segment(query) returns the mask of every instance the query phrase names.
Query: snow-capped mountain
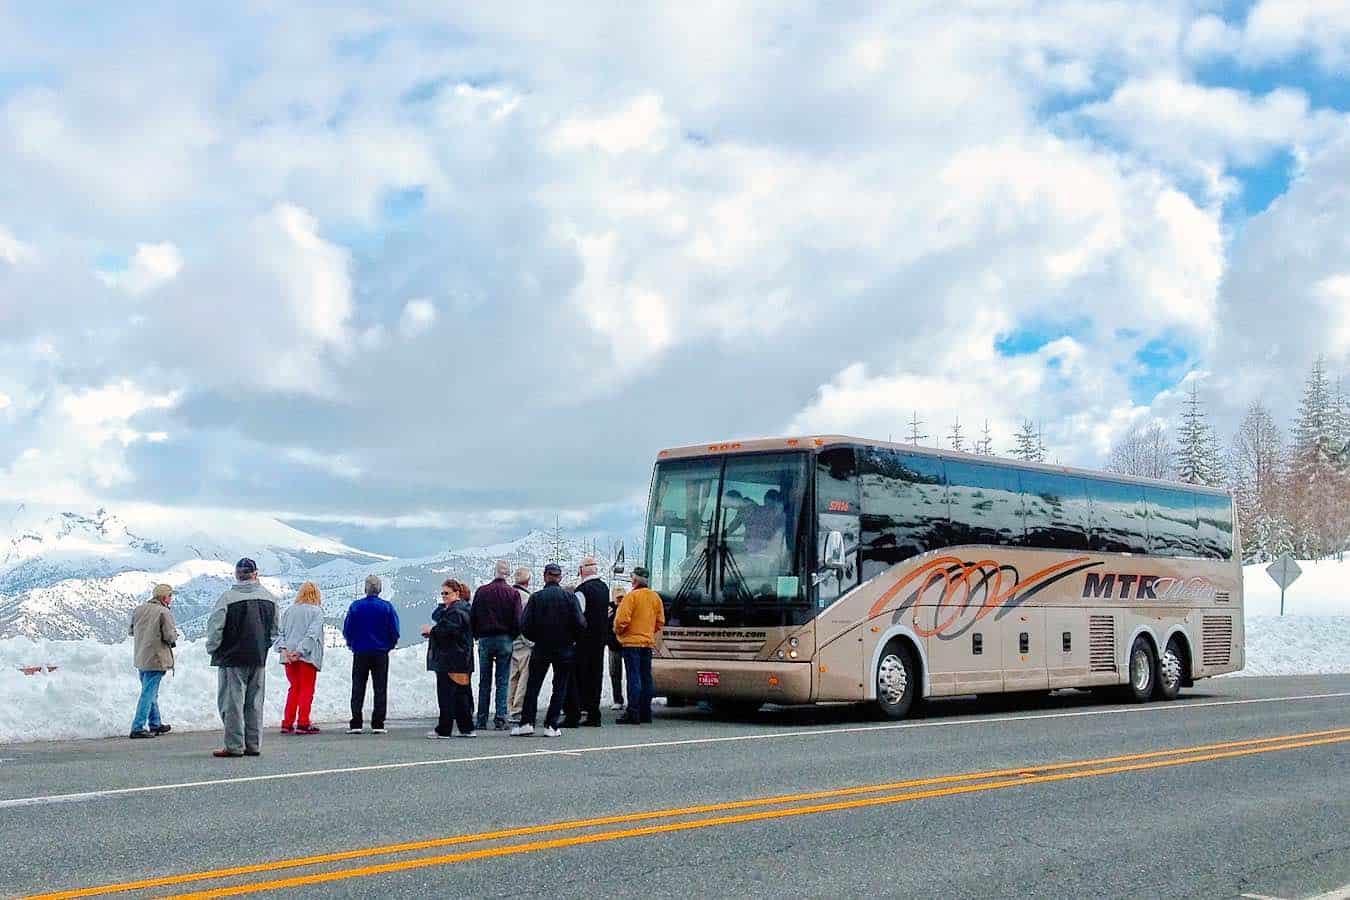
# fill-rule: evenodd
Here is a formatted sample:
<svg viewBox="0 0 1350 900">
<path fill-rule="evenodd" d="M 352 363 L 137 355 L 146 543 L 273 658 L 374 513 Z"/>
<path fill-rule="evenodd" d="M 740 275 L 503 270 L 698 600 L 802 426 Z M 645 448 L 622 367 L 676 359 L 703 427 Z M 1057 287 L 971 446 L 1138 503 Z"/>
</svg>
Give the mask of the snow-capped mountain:
<svg viewBox="0 0 1350 900">
<path fill-rule="evenodd" d="M 156 582 L 175 585 L 175 614 L 181 623 L 201 617 L 233 579 L 233 562 L 245 555 L 255 558 L 273 589 L 283 590 L 290 578 L 317 566 L 339 562 L 355 565 L 383 563 L 387 558 L 302 532 L 267 517 L 215 512 L 167 512 L 134 508 L 114 513 L 102 507 L 91 511 L 59 510 L 23 505 L 0 511 L 0 636 L 122 640 L 130 611 L 147 597 Z"/>
<path fill-rule="evenodd" d="M 496 559 L 533 569 L 537 586 L 543 564 L 557 559 L 571 576 L 590 550 L 589 543 L 537 531 L 503 545 L 465 549 L 420 559 L 392 559 L 309 534 L 267 517 L 215 512 L 189 513 L 142 509 L 75 511 L 18 506 L 0 511 L 0 638 L 16 636 L 119 641 L 125 637 L 131 610 L 146 599 L 157 582 L 175 586 L 174 614 L 184 635 L 193 639 L 204 633 L 206 616 L 219 595 L 233 583 L 233 563 L 243 555 L 257 560 L 265 584 L 287 604 L 303 581 L 314 581 L 322 591 L 328 620 L 339 625 L 349 604 L 362 595 L 365 575 L 378 574 L 385 583 L 384 597 L 394 603 L 404 621 L 405 643 L 420 639 L 418 626 L 438 601 L 439 584 L 451 576 L 475 586 L 490 580 Z M 596 553 L 599 563 L 608 569 L 607 554 Z"/>
</svg>

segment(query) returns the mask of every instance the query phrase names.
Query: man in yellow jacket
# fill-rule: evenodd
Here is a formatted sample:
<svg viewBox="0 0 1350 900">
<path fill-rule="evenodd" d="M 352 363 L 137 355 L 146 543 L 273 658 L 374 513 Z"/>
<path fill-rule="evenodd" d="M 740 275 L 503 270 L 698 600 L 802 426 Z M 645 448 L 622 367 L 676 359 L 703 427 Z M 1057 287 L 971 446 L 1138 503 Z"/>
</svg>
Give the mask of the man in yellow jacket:
<svg viewBox="0 0 1350 900">
<path fill-rule="evenodd" d="M 622 653 L 627 682 L 628 705 L 626 713 L 617 720 L 618 724 L 638 725 L 652 723 L 651 707 L 654 687 L 652 675 L 652 655 L 656 635 L 665 624 L 664 608 L 660 595 L 648 587 L 648 571 L 639 565 L 633 570 L 632 579 L 633 590 L 624 596 L 615 615 L 614 630 L 622 647 Z"/>
</svg>

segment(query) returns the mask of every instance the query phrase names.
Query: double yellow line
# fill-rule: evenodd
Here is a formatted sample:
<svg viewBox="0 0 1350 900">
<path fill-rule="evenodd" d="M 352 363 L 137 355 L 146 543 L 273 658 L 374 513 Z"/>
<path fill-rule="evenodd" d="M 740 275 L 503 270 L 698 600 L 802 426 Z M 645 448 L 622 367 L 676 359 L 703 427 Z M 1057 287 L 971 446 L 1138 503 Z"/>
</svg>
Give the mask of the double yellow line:
<svg viewBox="0 0 1350 900">
<path fill-rule="evenodd" d="M 1339 743 L 1350 742 L 1350 727 L 1035 766 L 993 770 L 830 790 L 581 819 L 373 847 L 36 895 L 27 900 L 52 900 L 184 886 L 198 882 L 222 880 L 477 843 L 507 842 L 488 847 L 232 885 L 174 896 L 199 898 L 220 897 L 282 889 L 416 869 L 661 834 L 997 790 L 1028 785 L 1157 769 Z M 509 844 L 514 838 L 564 834 L 568 832 L 583 833 Z M 641 822 L 661 823 L 597 831 L 593 829 Z"/>
</svg>

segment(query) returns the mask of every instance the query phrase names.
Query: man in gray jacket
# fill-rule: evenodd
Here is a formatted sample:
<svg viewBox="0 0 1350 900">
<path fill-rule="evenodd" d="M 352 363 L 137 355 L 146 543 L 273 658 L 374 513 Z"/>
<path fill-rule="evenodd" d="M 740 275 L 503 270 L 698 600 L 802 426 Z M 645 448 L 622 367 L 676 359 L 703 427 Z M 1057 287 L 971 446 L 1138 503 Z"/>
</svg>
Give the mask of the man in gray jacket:
<svg viewBox="0 0 1350 900">
<path fill-rule="evenodd" d="M 157 698 L 162 679 L 166 671 L 173 669 L 177 632 L 175 620 L 169 609 L 173 595 L 172 586 L 160 583 L 154 588 L 152 598 L 133 611 L 129 633 L 134 639 L 134 665 L 139 670 L 141 693 L 129 737 L 133 739 L 151 738 L 170 732 L 171 726 L 162 722 Z"/>
<path fill-rule="evenodd" d="M 218 707 L 224 728 L 224 748 L 213 752 L 214 757 L 260 756 L 261 722 L 264 694 L 264 677 L 268 651 L 279 635 L 276 599 L 258 581 L 257 565 L 252 559 L 244 558 L 235 565 L 236 584 L 219 598 L 208 619 L 206 649 L 211 657 L 211 665 L 218 668 Z"/>
</svg>

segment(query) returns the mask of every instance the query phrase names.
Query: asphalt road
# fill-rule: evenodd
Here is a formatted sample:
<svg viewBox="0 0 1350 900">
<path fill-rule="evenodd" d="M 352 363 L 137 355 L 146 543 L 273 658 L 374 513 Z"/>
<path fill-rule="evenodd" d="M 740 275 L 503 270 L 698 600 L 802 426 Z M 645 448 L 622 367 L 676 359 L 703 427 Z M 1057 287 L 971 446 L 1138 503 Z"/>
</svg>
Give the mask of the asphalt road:
<svg viewBox="0 0 1350 900">
<path fill-rule="evenodd" d="M 696 709 L 660 711 L 653 727 L 574 730 L 555 740 L 489 733 L 472 740 L 426 741 L 426 723 L 395 723 L 389 736 L 265 737 L 262 758 L 214 760 L 214 735 L 172 735 L 162 738 L 0 746 L 0 895 L 26 895 L 155 880 L 120 896 L 164 896 L 216 891 L 269 896 L 642 896 L 1241 897 L 1309 897 L 1350 886 L 1350 680 L 1349 676 L 1204 681 L 1175 703 L 1120 707 L 1076 691 L 1029 699 L 939 701 L 905 724 L 869 720 L 853 707 L 775 710 L 735 723 Z"/>
</svg>

